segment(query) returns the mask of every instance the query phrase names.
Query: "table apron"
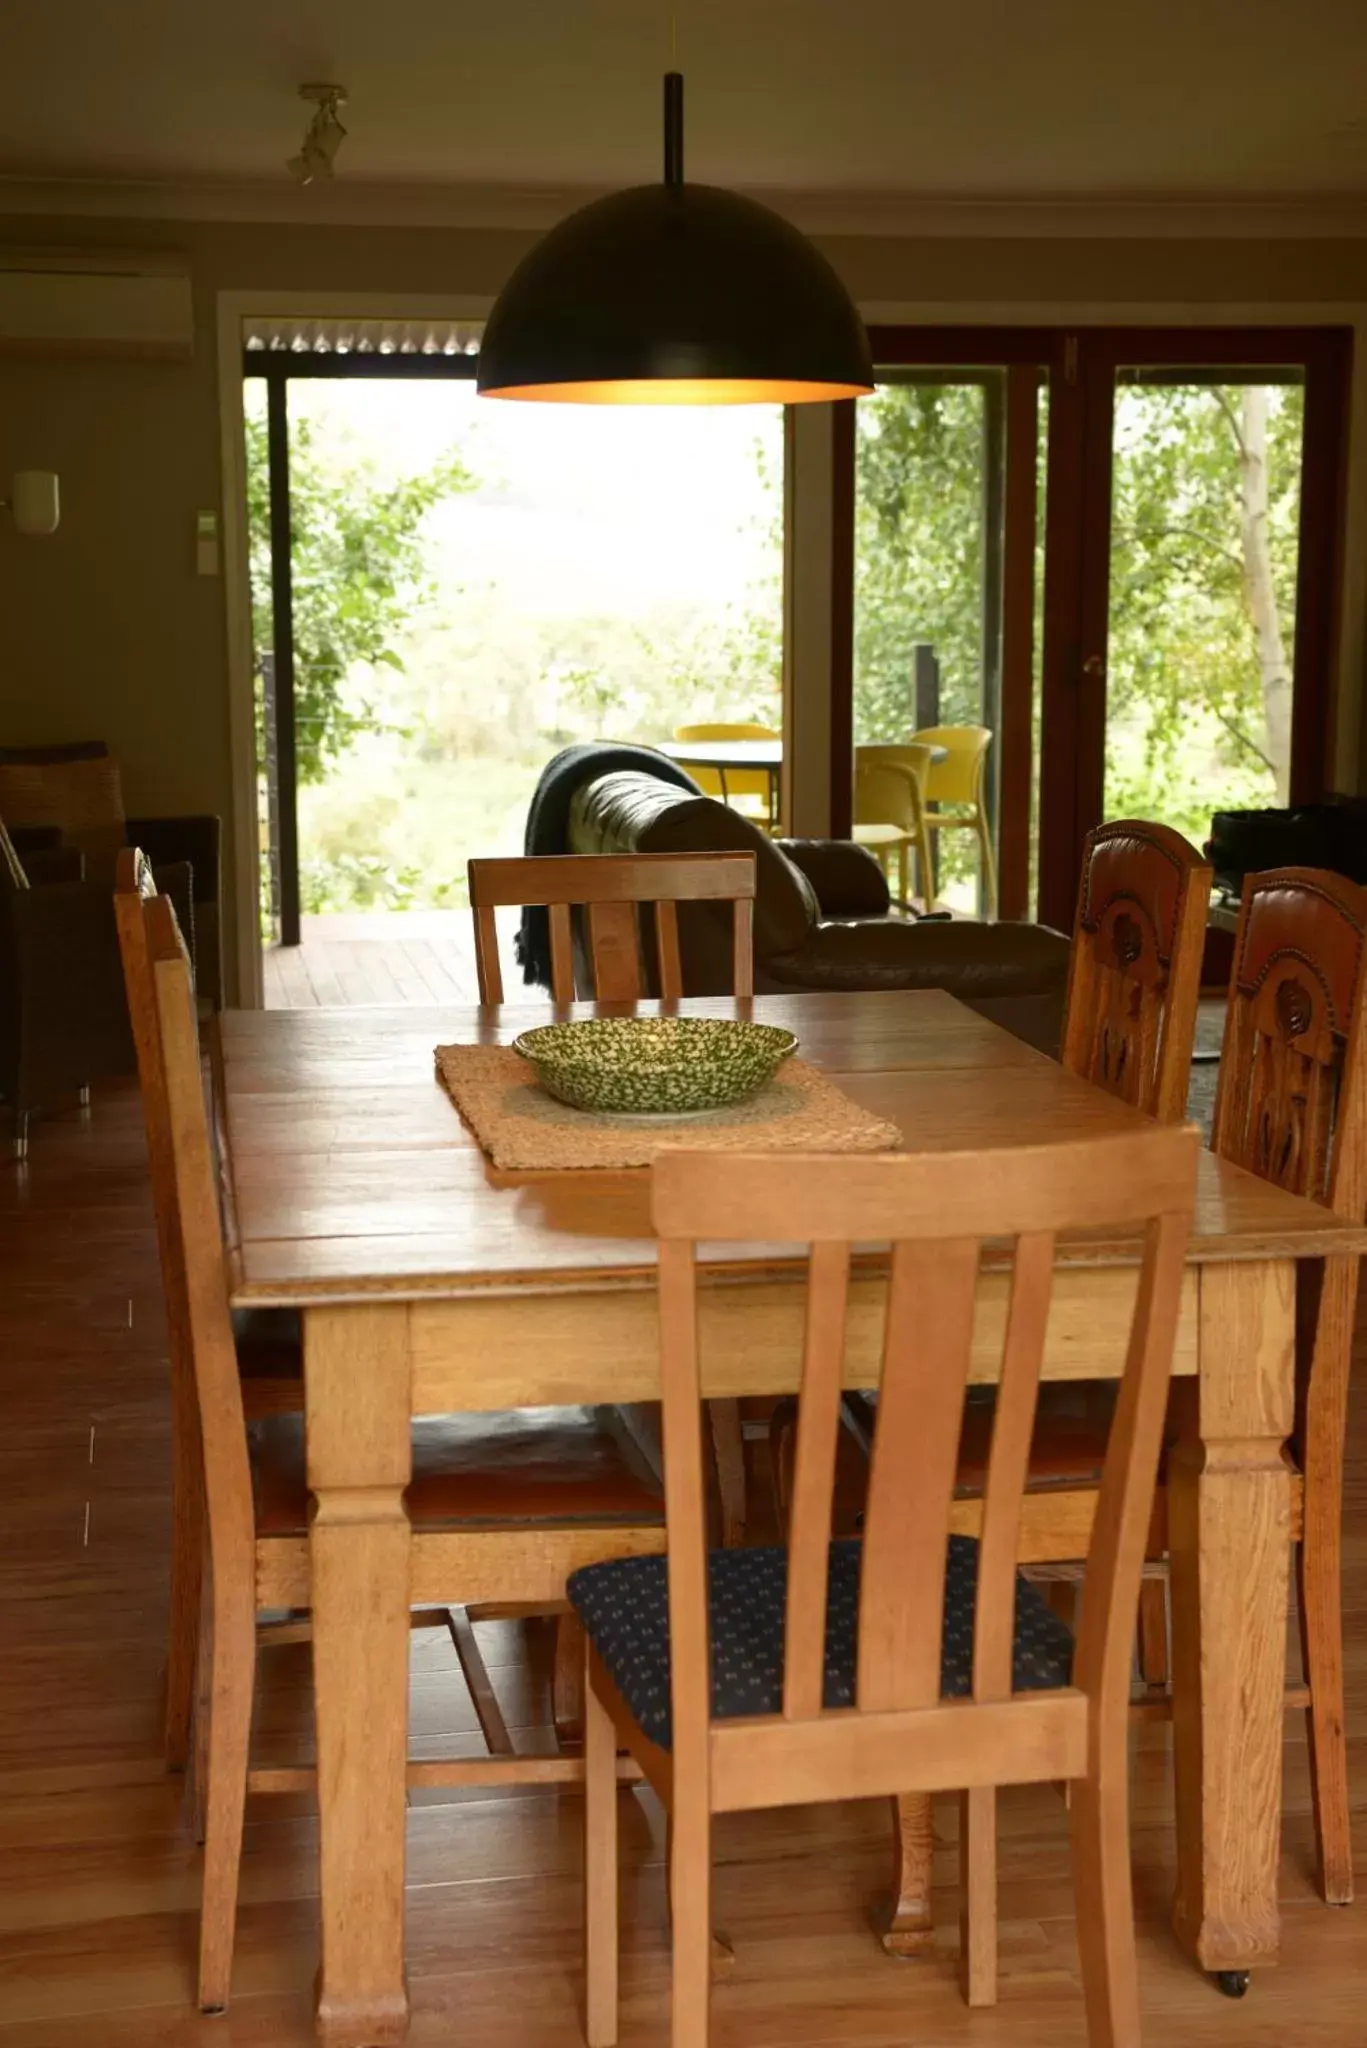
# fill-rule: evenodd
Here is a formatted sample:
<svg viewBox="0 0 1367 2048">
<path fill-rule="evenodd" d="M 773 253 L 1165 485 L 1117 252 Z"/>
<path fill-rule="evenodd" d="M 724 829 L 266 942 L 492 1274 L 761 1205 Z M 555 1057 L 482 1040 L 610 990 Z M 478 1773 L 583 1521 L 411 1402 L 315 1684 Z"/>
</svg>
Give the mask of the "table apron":
<svg viewBox="0 0 1367 2048">
<path fill-rule="evenodd" d="M 508 1407 L 659 1399 L 659 1329 L 656 1291 L 652 1288 L 502 1294 L 410 1303 L 406 1309 L 413 1413 L 496 1411 Z M 800 1385 L 806 1278 L 702 1286 L 700 1293 L 701 1388 L 706 1396 L 782 1394 Z M 1123 1367 L 1137 1280 L 1137 1267 L 1060 1269 L 1056 1274 L 1043 1370 L 1050 1380 L 1118 1378 Z M 850 1389 L 878 1385 L 886 1282 L 873 1276 L 852 1284 L 844 1382 Z M 1010 1273 L 997 1271 L 980 1277 L 970 1376 L 978 1384 L 998 1379 L 1010 1285 Z M 1174 1368 L 1183 1376 L 1197 1371 L 1198 1289 L 1196 1272 L 1187 1269 Z M 306 1312 L 306 1316 L 346 1316 L 346 1307 Z"/>
</svg>

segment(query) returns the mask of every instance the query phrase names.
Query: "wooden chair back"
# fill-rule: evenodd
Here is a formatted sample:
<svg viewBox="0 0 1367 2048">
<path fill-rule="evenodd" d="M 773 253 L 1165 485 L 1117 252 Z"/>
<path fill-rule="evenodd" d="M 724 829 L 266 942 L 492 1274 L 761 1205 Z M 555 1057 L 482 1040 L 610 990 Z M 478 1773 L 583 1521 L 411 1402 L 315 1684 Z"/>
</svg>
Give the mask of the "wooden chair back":
<svg viewBox="0 0 1367 2048">
<path fill-rule="evenodd" d="M 1327 871 L 1285 868 L 1246 878 L 1236 936 L 1213 1126 L 1212 1149 L 1256 1174 L 1359 1221 L 1367 1210 L 1367 889 Z"/>
<path fill-rule="evenodd" d="M 982 1522 L 973 1659 L 973 1705 L 987 1708 L 1011 1701 L 1017 1540 L 1049 1308 L 1056 1234 L 1103 1221 L 1134 1225 L 1143 1243 L 1133 1322 L 1089 1556 L 1074 1687 L 1124 1717 L 1141 1571 L 1158 1463 L 1200 1135 L 1190 1126 L 1005 1151 L 848 1158 L 792 1158 L 667 1152 L 653 1169 L 653 1222 L 658 1233 L 674 1749 L 679 1770 L 711 1741 L 706 1552 L 695 1254 L 698 1239 L 810 1245 L 806 1327 L 790 1525 L 782 1715 L 745 1724 L 749 1765 L 768 1774 L 770 1792 L 809 1798 L 814 1755 L 792 1724 L 822 1725 L 822 1762 L 834 1765 L 839 1742 L 880 1744 L 893 1731 L 870 1720 L 939 1706 L 944 1575 L 983 1240 L 1014 1238 L 1015 1260 Z M 879 1404 L 864 1525 L 854 1714 L 822 1716 L 828 1563 L 852 1245 L 891 1242 Z M 993 1760 L 976 1759 L 974 1712 L 957 1707 L 944 1786 L 1018 1782 L 1033 1775 L 1041 1753 L 1012 1762 L 999 1719 Z M 898 1790 L 895 1757 L 885 1786 L 870 1767 L 866 1792 Z"/>
<path fill-rule="evenodd" d="M 683 994 L 677 906 L 681 902 L 719 901 L 733 904 L 734 995 L 748 999 L 754 993 L 753 920 L 757 873 L 754 853 L 720 853 L 551 856 L 471 860 L 468 865 L 469 891 L 474 920 L 480 1002 L 499 1003 L 504 999 L 494 910 L 500 906 L 546 905 L 549 913 L 553 1001 L 564 1006 L 576 1000 L 572 908 L 586 909 L 588 946 L 594 979 L 593 998 L 600 1002 L 635 1003 L 647 995 L 638 907 L 653 908 L 660 994 L 665 1001 L 678 1001 Z"/>
<path fill-rule="evenodd" d="M 1087 839 L 1072 945 L 1061 1054 L 1064 1066 L 1162 1122 L 1179 1121 L 1185 1115 L 1212 871 L 1199 854 L 1179 833 L 1155 823 L 1121 821 L 1099 825 Z"/>
<path fill-rule="evenodd" d="M 151 865 L 139 848 L 125 847 L 116 856 L 114 912 L 137 1065 L 169 1334 L 173 1382 L 183 1369 L 188 1371 L 180 1248 L 170 1147 L 169 1116 L 162 1064 L 154 982 L 146 919 L 147 904 L 158 895 Z"/>
<path fill-rule="evenodd" d="M 255 1538 L 253 1501 L 239 1368 L 225 1282 L 225 1257 L 212 1143 L 201 1066 L 198 1026 L 190 961 L 172 906 L 168 898 L 154 894 L 141 900 L 157 1037 L 156 1044 L 165 1112 L 170 1185 L 202 1453 L 210 1551 L 215 1571 L 215 1613 L 235 1586 L 245 1600 L 249 1627 L 255 1609 L 250 1559 Z"/>
</svg>

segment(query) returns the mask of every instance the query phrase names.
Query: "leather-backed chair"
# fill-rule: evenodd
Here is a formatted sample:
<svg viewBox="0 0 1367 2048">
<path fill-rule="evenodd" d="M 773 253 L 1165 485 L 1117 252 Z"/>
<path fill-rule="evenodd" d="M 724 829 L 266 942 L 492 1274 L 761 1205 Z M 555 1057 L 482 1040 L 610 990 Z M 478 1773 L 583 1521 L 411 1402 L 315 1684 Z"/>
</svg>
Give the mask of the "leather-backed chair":
<svg viewBox="0 0 1367 2048">
<path fill-rule="evenodd" d="M 874 858 L 850 841 L 774 840 L 733 809 L 638 772 L 617 772 L 582 783 L 571 801 L 565 853 L 753 851 L 756 857 L 755 982 L 756 993 L 943 988 L 1043 1050 L 1057 1053 L 1070 946 L 1065 936 L 1040 925 L 909 918 L 891 915 L 888 886 Z M 681 905 L 679 923 L 685 992 L 692 995 L 725 994 L 731 986 L 730 934 L 724 905 Z"/>
</svg>

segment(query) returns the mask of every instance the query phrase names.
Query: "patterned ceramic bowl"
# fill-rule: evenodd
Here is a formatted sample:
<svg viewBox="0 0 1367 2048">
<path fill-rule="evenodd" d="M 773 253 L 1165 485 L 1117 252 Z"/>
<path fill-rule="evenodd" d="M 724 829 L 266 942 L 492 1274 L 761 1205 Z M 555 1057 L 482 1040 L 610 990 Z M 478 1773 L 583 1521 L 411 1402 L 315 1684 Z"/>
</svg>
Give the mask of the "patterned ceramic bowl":
<svg viewBox="0 0 1367 2048">
<path fill-rule="evenodd" d="M 797 1046 L 797 1038 L 788 1030 L 737 1020 L 669 1016 L 665 1018 L 603 1018 L 555 1024 L 521 1034 L 514 1049 L 532 1064 L 542 1086 L 556 1098 L 581 1110 L 609 1114 L 677 1116 L 705 1112 L 742 1101 L 760 1090 Z"/>
</svg>

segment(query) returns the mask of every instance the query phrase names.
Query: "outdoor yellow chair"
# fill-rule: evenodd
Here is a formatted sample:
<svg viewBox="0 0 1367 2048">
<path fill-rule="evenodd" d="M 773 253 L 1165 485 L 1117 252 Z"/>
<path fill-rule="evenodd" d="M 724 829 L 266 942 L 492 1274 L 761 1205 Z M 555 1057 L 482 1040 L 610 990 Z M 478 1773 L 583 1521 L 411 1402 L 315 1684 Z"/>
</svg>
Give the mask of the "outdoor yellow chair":
<svg viewBox="0 0 1367 2048">
<path fill-rule="evenodd" d="M 704 793 L 723 801 L 770 832 L 777 823 L 771 811 L 771 777 L 765 769 L 727 769 L 724 776 L 718 768 L 690 765 L 688 770 Z M 704 722 L 676 726 L 673 737 L 679 742 L 780 740 L 781 733 L 759 722 Z"/>
<path fill-rule="evenodd" d="M 984 786 L 987 752 L 993 737 L 991 729 L 980 726 L 938 726 L 920 730 L 911 736 L 914 744 L 945 749 L 945 758 L 930 766 L 926 783 L 927 808 L 924 822 L 929 832 L 962 829 L 974 832 L 979 842 L 982 886 L 987 918 L 995 919 L 998 913 L 998 889 L 995 859 L 984 799 Z"/>
<path fill-rule="evenodd" d="M 933 752 L 928 744 L 880 745 L 857 745 L 855 752 L 854 823 L 851 836 L 874 854 L 887 875 L 894 854 L 898 862 L 897 899 L 904 906 L 910 902 L 909 852 L 914 846 L 917 856 L 919 889 L 927 911 L 934 906 L 935 882 L 928 830 L 927 783 Z"/>
</svg>

